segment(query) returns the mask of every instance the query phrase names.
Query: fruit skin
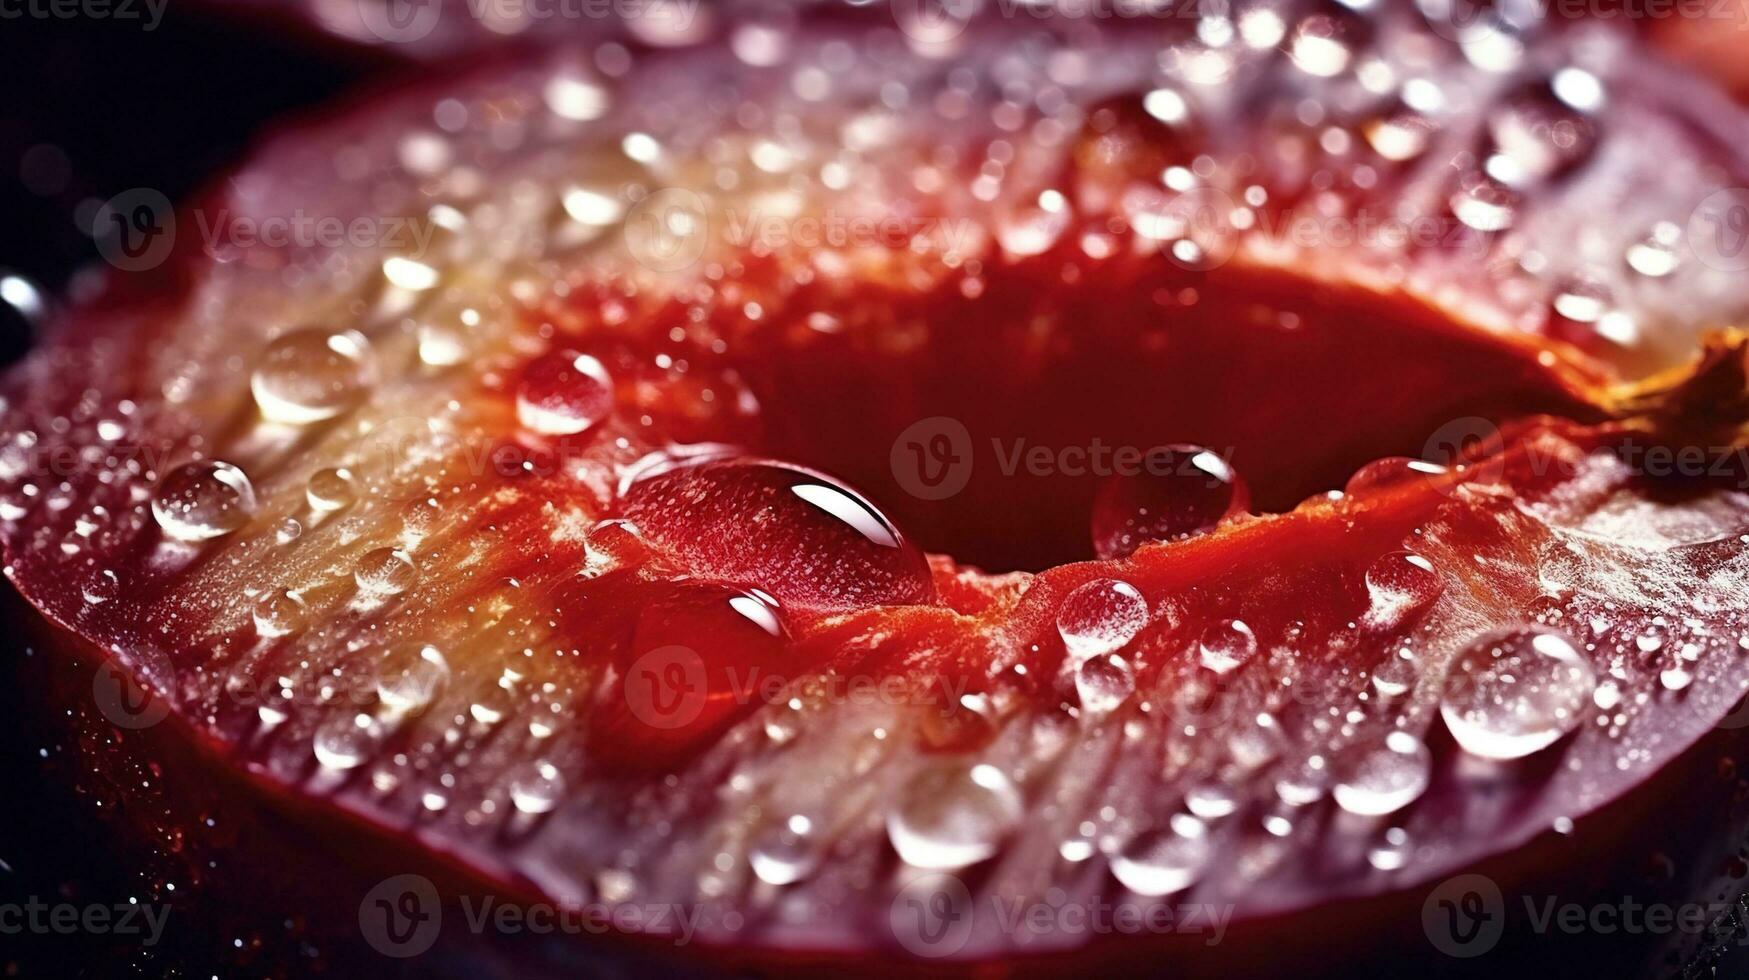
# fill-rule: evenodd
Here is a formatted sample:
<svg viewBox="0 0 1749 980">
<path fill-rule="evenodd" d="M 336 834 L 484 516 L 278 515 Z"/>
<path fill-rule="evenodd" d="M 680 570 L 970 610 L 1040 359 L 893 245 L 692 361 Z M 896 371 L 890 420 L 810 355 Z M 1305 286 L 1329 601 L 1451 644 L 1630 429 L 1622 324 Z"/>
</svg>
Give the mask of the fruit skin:
<svg viewBox="0 0 1749 980">
<path fill-rule="evenodd" d="M 6 620 L 17 626 L 14 651 L 0 694 L 7 746 L 53 745 L 40 770 L 7 772 L 42 787 L 27 807 L 7 807 L 0 827 L 59 845 L 18 857 L 15 887 L 68 882 L 84 902 L 132 895 L 171 909 L 162 943 L 142 950 L 120 940 L 106 947 L 71 949 L 43 937 L 26 937 L 5 956 L 28 969 L 99 964 L 105 975 L 246 970 L 266 976 L 553 977 L 659 973 L 665 976 L 887 976 L 891 963 L 862 956 L 687 948 L 633 937 L 475 933 L 467 928 L 464 901 L 540 902 L 539 890 L 503 878 L 492 884 L 409 835 L 351 820 L 234 769 L 219 750 L 170 718 L 159 726 L 122 731 L 100 712 L 91 696 L 93 672 L 104 659 L 68 633 L 45 628 L 32 611 L 8 599 Z M 1744 748 L 1740 729 L 1717 731 L 1570 837 L 1547 833 L 1533 845 L 1470 869 L 1498 881 L 1506 897 L 1507 941 L 1478 960 L 1453 959 L 1433 949 L 1416 913 L 1429 894 L 1422 889 L 1327 905 L 1231 928 L 1218 946 L 1185 936 L 1164 944 L 1117 936 L 1066 956 L 1032 957 L 985 965 L 908 960 L 906 969 L 923 976 L 961 976 L 993 970 L 1007 977 L 1046 977 L 1090 967 L 1115 976 L 1155 976 L 1163 956 L 1185 977 L 1398 975 L 1469 976 L 1510 963 L 1514 975 L 1583 970 L 1610 976 L 1660 946 L 1657 937 L 1629 934 L 1537 937 L 1528 924 L 1520 889 L 1537 902 L 1612 902 L 1625 894 L 1642 903 L 1704 900 L 1734 907 L 1740 924 L 1749 914 L 1730 866 L 1735 842 L 1749 831 L 1749 785 L 1736 763 Z M 441 897 L 444 927 L 427 952 L 405 959 L 388 958 L 362 938 L 357 911 L 381 881 L 409 872 L 431 879 Z M 1748 935 L 1727 910 L 1684 955 L 1692 972 L 1718 954 L 1726 977 L 1745 961 L 1740 938 Z M 86 853 L 76 875 L 62 862 Z"/>
<path fill-rule="evenodd" d="M 1109 953 L 1116 962 L 1128 962 L 1129 955 L 1139 955 L 1142 951 L 1138 948 L 1124 950 L 1120 950 L 1114 947 Z M 1283 950 L 1297 954 L 1302 952 L 1303 948 L 1299 946 L 1294 942 L 1284 942 L 1283 946 Z M 1354 927 L 1354 922 L 1346 917 L 1346 915 L 1336 915 L 1334 909 L 1331 914 L 1350 929 Z M 1097 949 L 1088 955 L 1088 959 L 1096 961 L 1108 954 L 1104 949 Z M 829 958 L 822 957 L 815 961 L 817 964 L 824 965 L 829 963 Z M 1224 957 L 1232 954 L 1230 949 L 1217 951 L 1224 955 L 1220 958 L 1224 963 Z M 1317 920 L 1313 919 L 1306 922 L 1306 927 L 1311 928 L 1317 925 Z M 1194 961 L 1195 955 L 1191 952 L 1185 952 L 1183 955 L 1188 959 Z M 1415 941 L 1412 929 L 1408 937 L 1410 942 Z M 721 953 L 722 956 L 732 958 L 733 953 Z M 190 771 L 194 771 L 196 764 L 193 762 L 190 763 Z M 206 759 L 204 764 L 211 765 L 211 759 Z M 1265 933 L 1265 939 L 1274 934 L 1269 933 Z M 1703 837 L 1702 840 L 1710 840 L 1715 838 L 1707 837 Z M 283 805 L 292 806 L 293 804 L 288 802 Z M 1606 841 L 1604 843 L 1606 846 L 1612 842 Z M 1299 928 L 1296 924 L 1293 928 L 1296 930 Z M 1017 967 L 1017 969 L 1024 969 L 1027 967 Z M 1625 853 L 1633 853 L 1631 850 Z M 1502 875 L 1507 874 L 1503 870 Z M 1346 936 L 1349 933 L 1341 933 Z M 1259 955 L 1269 955 L 1260 953 Z M 1412 902 L 1408 903 L 1412 906 Z M 1191 965 L 1195 965 L 1193 961 Z M 1176 950 L 1174 955 L 1177 955 Z M 1312 913 L 1315 915 L 1319 913 Z"/>
</svg>

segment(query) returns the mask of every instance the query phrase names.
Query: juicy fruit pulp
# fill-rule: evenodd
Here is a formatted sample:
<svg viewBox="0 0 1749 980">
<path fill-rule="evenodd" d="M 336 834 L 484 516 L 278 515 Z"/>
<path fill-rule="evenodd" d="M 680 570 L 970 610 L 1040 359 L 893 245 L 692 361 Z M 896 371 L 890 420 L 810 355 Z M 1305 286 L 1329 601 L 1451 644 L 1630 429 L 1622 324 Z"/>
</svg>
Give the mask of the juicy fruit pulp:
<svg viewBox="0 0 1749 980">
<path fill-rule="evenodd" d="M 1683 358 L 1707 317 L 1741 307 L 1741 285 L 1692 253 L 1670 266 L 1644 250 L 1742 165 L 1687 114 L 1692 84 L 1659 74 L 1607 29 L 1450 44 L 1403 11 L 1316 7 L 1214 19 L 1179 37 L 1109 25 L 1074 43 L 994 20 L 942 45 L 823 22 L 783 35 L 781 78 L 737 46 L 670 53 L 604 41 L 404 95 L 269 145 L 236 206 L 266 216 L 314 203 L 346 213 L 409 212 L 435 229 L 426 254 L 384 248 L 188 256 L 197 297 L 150 289 L 82 307 L 13 382 L 0 465 L 9 574 L 27 600 L 159 692 L 198 745 L 246 768 L 262 794 L 403 829 L 490 881 L 519 881 L 567 902 L 712 904 L 707 946 L 927 953 L 889 914 L 926 869 L 986 897 L 1055 895 L 1085 905 L 1131 895 L 1229 903 L 1246 929 L 1307 905 L 1410 889 L 1598 818 L 1724 719 L 1745 683 L 1741 342 L 1718 343 L 1696 369 L 1636 386 L 1618 380 Z M 1023 943 L 985 916 L 951 954 L 971 959 L 1094 945 L 1081 933 Z M 810 239 L 800 217 L 899 219 L 898 237 Z M 1330 239 L 1406 209 L 1441 234 Z M 1705 465 L 1667 474 L 1652 462 L 1704 445 Z M 1615 213 L 1628 242 L 1574 223 Z M 729 103 L 695 106 L 705 81 L 734 87 Z M 1095 446 L 1140 449 L 1128 473 Z"/>
</svg>

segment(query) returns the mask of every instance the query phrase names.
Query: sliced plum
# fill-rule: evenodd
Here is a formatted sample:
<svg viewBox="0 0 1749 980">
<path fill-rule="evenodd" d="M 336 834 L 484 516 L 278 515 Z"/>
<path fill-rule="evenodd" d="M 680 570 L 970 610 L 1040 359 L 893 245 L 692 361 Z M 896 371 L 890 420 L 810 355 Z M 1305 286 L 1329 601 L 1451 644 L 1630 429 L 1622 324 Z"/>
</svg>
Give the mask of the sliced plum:
<svg viewBox="0 0 1749 980">
<path fill-rule="evenodd" d="M 381 229 L 381 241 L 260 244 L 182 236 L 168 265 L 120 275 L 75 306 L 10 380 L 0 427 L 0 541 L 44 656 L 123 677 L 163 707 L 159 726 L 83 750 L 97 774 L 153 764 L 176 785 L 210 781 L 297 845 L 238 859 L 273 879 L 326 855 L 458 893 L 605 911 L 619 940 L 578 939 L 590 956 L 663 956 L 674 927 L 614 910 L 701 909 L 677 961 L 695 968 L 864 970 L 892 954 L 957 970 L 1148 969 L 1341 971 L 1364 955 L 1457 969 L 1422 913 L 1458 875 L 1482 875 L 1508 895 L 1726 896 L 1717 871 L 1737 819 L 1733 708 L 1749 685 L 1745 339 L 1728 325 L 1747 296 L 1705 219 L 1744 177 L 1742 112 L 1608 24 L 1500 24 L 1454 39 L 1414 11 L 1313 3 L 1156 24 L 985 17 L 945 39 L 869 10 L 811 13 L 764 47 L 654 44 L 647 36 L 549 37 L 517 59 L 419 83 L 274 137 L 238 174 L 189 206 L 179 229 L 325 214 Z M 1225 908 L 1222 944 L 1190 930 L 1017 929 L 996 908 Z M 249 840 L 222 839 L 170 804 L 185 881 Z M 1685 787 L 1700 799 L 1678 843 L 1659 841 L 1656 795 Z M 510 943 L 509 962 L 533 968 L 566 961 L 565 943 Z M 370 881 L 344 892 L 339 926 L 356 944 Z M 1514 917 L 1500 955 L 1551 962 Z M 1585 956 L 1655 958 L 1666 946 L 1598 943 Z M 1643 865 L 1670 850 L 1685 863 L 1648 886 Z M 82 710 L 65 723 L 100 732 L 115 712 Z M 755 15 L 721 7 L 713 31 Z"/>
</svg>

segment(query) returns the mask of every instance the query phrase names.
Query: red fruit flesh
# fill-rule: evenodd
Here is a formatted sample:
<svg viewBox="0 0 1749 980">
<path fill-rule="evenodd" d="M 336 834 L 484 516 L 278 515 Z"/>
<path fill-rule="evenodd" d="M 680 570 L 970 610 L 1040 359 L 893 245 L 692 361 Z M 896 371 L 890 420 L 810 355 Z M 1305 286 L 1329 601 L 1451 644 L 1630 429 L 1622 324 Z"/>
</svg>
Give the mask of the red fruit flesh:
<svg viewBox="0 0 1749 980">
<path fill-rule="evenodd" d="M 0 474 L 8 578 L 57 632 L 54 656 L 111 661 L 164 701 L 174 721 L 96 760 L 174 760 L 174 780 L 209 769 L 262 826 L 295 814 L 297 850 L 384 851 L 362 866 L 530 900 L 711 909 L 688 953 L 717 966 L 842 968 L 894 954 L 1041 972 L 1060 966 L 1198 973 L 1344 963 L 1376 942 L 1391 955 L 1427 956 L 1421 900 L 1448 875 L 1483 868 L 1513 895 L 1615 887 L 1645 851 L 1656 799 L 1736 745 L 1721 725 L 1748 684 L 1744 340 L 1727 334 L 1690 364 L 1699 331 L 1743 309 L 1745 291 L 1694 243 L 1667 269 L 1631 249 L 1749 171 L 1732 147 L 1740 115 L 1604 27 L 1533 31 L 1509 49 L 1457 49 L 1396 8 L 1367 15 L 1324 7 L 1165 36 L 1144 26 L 980 21 L 944 50 L 829 16 L 784 36 L 784 72 L 739 63 L 740 49 L 555 48 L 393 96 L 273 141 L 212 203 L 254 219 L 301 212 L 431 219 L 429 248 L 215 249 L 130 281 L 73 313 L 9 384 Z M 945 950 L 902 914 L 931 871 L 955 874 L 970 901 L 1209 903 L 1234 910 L 1229 940 L 1016 930 L 980 912 Z M 1237 472 L 1231 481 L 1136 483 L 1093 464 L 1097 446 L 1152 449 L 1205 446 Z M 1709 856 L 1737 815 L 1697 809 L 1687 849 Z M 1384 216 L 1436 237 L 1337 239 Z M 1710 864 L 1684 868 L 1659 895 L 1715 888 Z M 528 969 L 566 959 L 563 945 L 506 954 Z M 220 848 L 190 821 L 188 867 Z M 1580 845 L 1609 865 L 1588 881 L 1573 861 Z M 1508 939 L 1505 951 L 1536 963 L 1538 944 Z M 249 860 L 290 874 L 265 844 Z"/>
</svg>

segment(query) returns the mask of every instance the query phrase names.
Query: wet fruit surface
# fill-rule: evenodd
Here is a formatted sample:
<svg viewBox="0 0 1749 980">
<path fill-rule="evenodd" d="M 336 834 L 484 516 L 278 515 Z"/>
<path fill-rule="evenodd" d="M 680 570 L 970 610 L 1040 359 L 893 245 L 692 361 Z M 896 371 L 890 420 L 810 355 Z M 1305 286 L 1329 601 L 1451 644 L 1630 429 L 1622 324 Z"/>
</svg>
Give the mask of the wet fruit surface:
<svg viewBox="0 0 1749 980">
<path fill-rule="evenodd" d="M 116 278 L 14 376 L 0 423 L 0 515 L 10 581 L 39 612 L 159 697 L 173 720 L 157 733 L 319 827 L 355 819 L 406 846 L 407 873 L 441 853 L 462 879 L 561 903 L 708 908 L 696 948 L 725 956 L 1008 958 L 1077 951 L 1123 964 L 1125 937 L 1026 933 L 974 914 L 949 948 L 932 944 L 940 901 L 1041 898 L 1085 906 L 1138 896 L 1228 906 L 1235 928 L 1270 937 L 1281 912 L 1353 909 L 1345 935 L 1420 936 L 1419 896 L 1453 874 L 1510 856 L 1539 872 L 1552 834 L 1620 832 L 1610 817 L 1720 725 L 1748 685 L 1744 341 L 1724 335 L 1696 365 L 1700 329 L 1740 313 L 1749 293 L 1688 219 L 1749 171 L 1728 138 L 1744 121 L 1606 25 L 1512 26 L 1459 45 L 1409 11 L 1311 4 L 1157 25 L 1083 24 L 1084 37 L 995 17 L 934 40 L 851 11 L 775 27 L 735 8 L 712 14 L 728 45 L 641 36 L 555 39 L 512 64 L 414 88 L 274 140 L 214 202 L 258 220 L 304 209 L 425 223 L 426 245 L 189 249 L 167 268 Z"/>
</svg>

